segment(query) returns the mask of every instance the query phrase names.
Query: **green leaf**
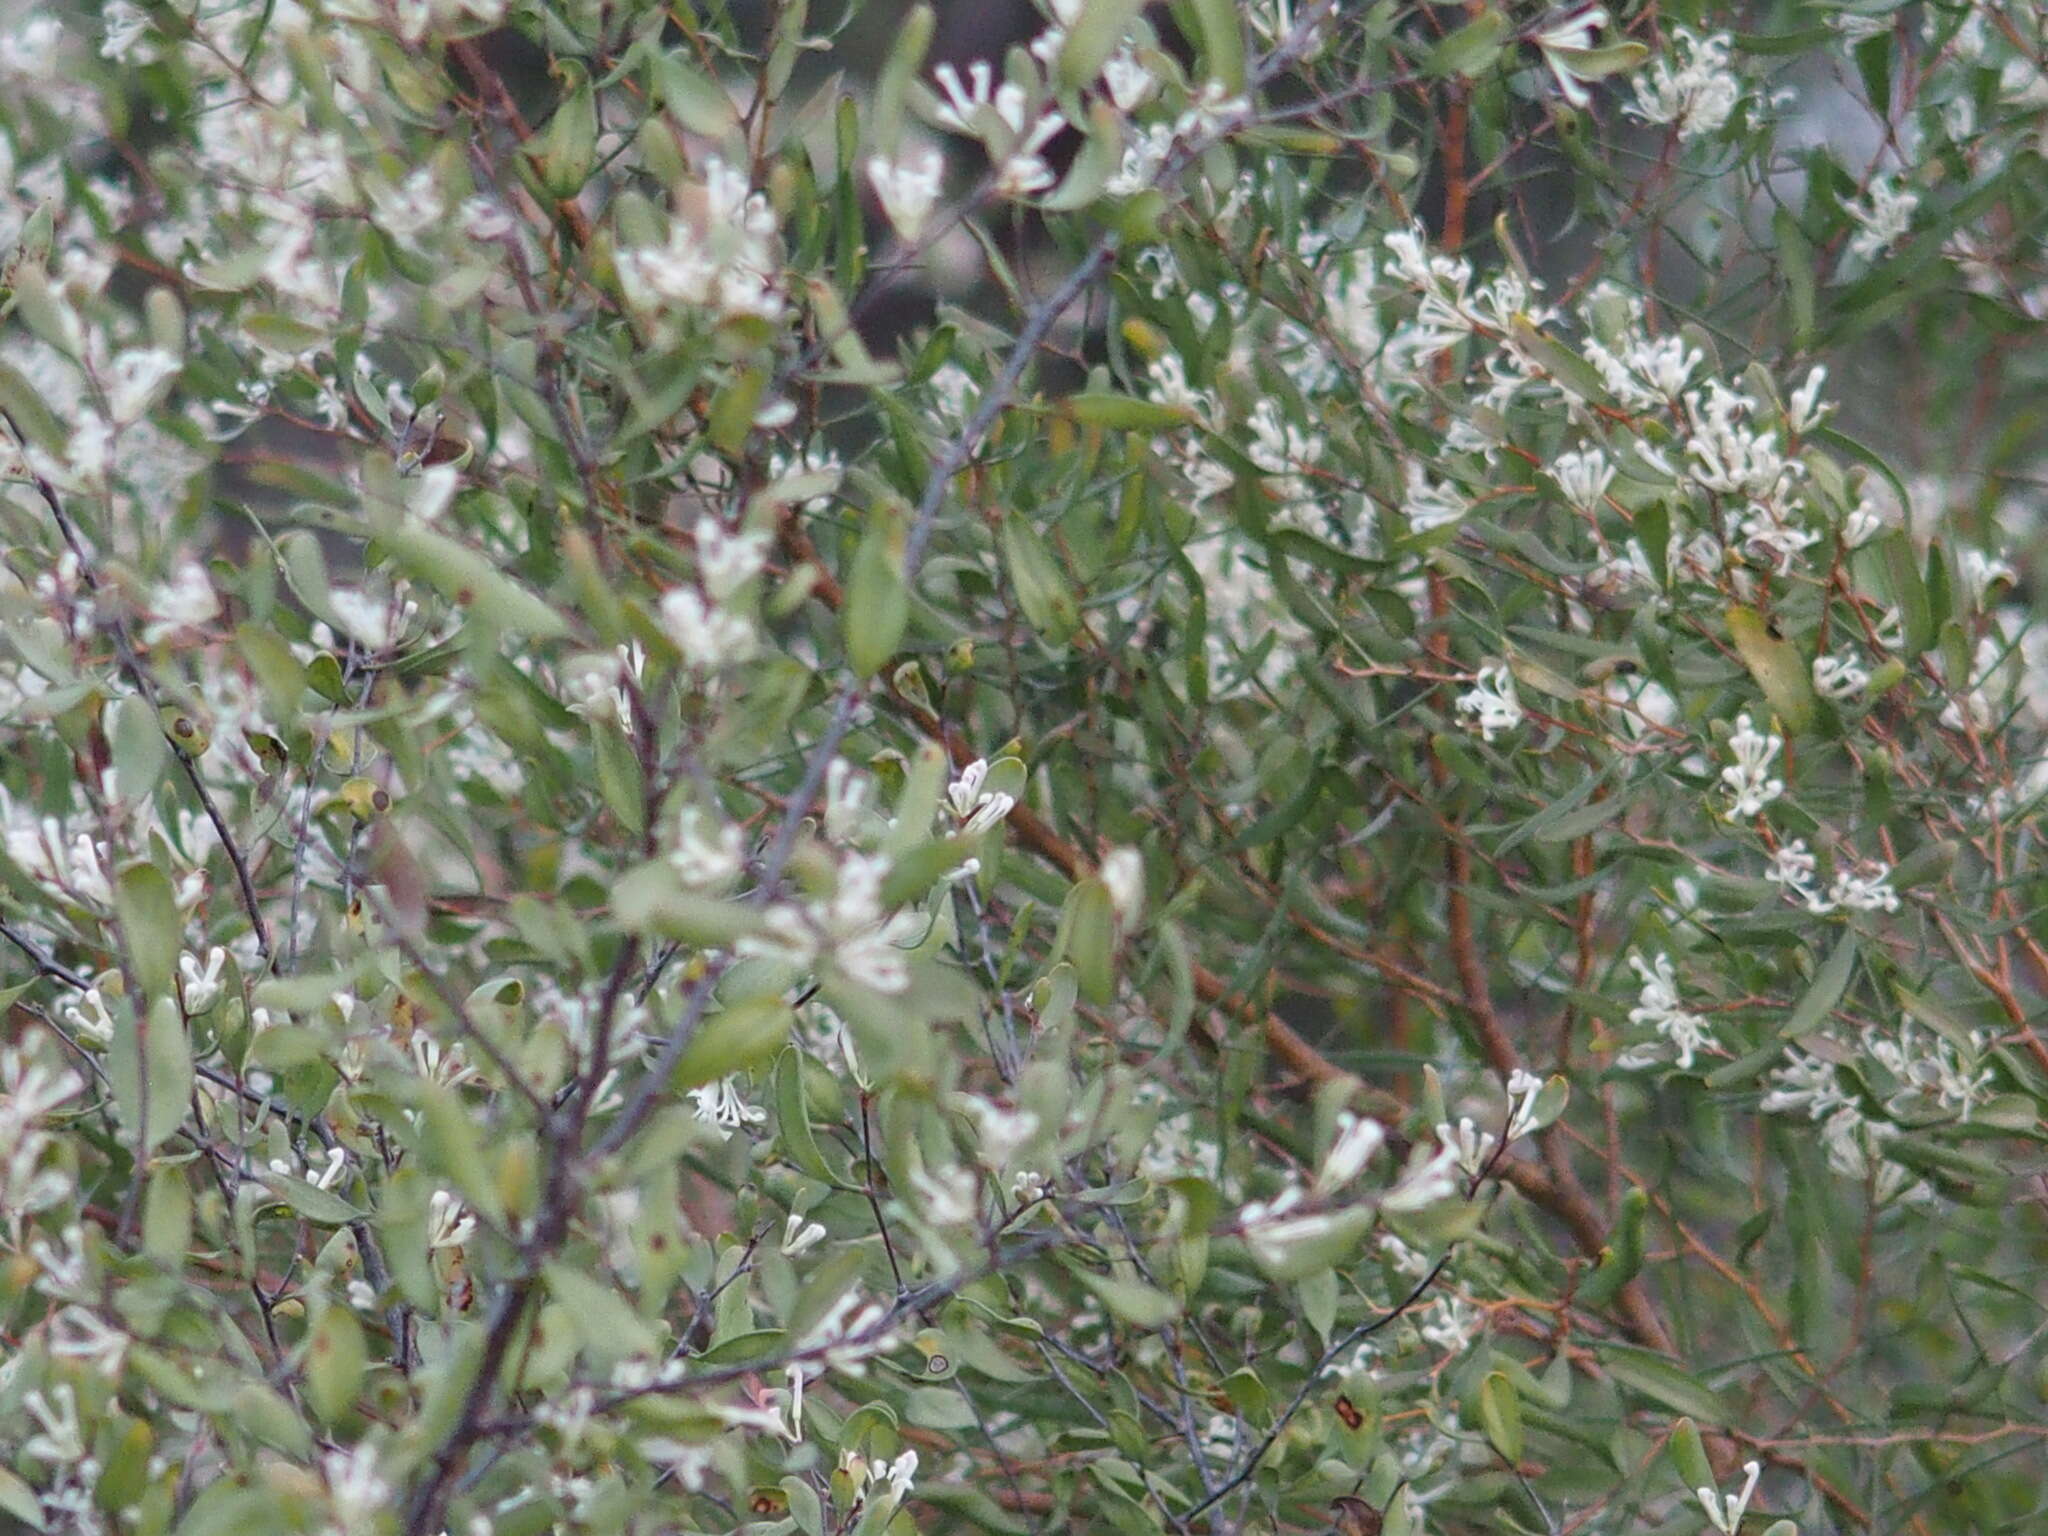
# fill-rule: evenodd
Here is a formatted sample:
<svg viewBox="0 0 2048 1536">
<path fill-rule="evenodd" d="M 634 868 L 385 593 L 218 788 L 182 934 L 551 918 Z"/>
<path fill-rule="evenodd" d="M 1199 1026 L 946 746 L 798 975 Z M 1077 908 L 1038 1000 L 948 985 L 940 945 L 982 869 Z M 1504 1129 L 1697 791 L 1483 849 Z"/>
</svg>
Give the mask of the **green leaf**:
<svg viewBox="0 0 2048 1536">
<path fill-rule="evenodd" d="M 663 859 L 642 864 L 617 881 L 610 893 L 611 915 L 628 932 L 674 939 L 702 948 L 728 948 L 741 937 L 759 929 L 759 913 L 737 901 L 727 901 L 684 888 L 677 870 Z"/>
<path fill-rule="evenodd" d="M 867 525 L 857 546 L 846 583 L 842 621 L 849 662 L 858 677 L 871 677 L 882 670 L 899 649 L 908 623 L 910 600 L 903 572 L 905 530 L 894 508 L 878 507 L 869 514 Z"/>
<path fill-rule="evenodd" d="M 1515 1384 L 1504 1372 L 1495 1371 L 1488 1374 L 1480 1387 L 1479 1408 L 1482 1426 L 1489 1442 L 1510 1466 L 1519 1466 L 1523 1458 L 1524 1438 L 1520 1396 Z"/>
<path fill-rule="evenodd" d="M 304 1179 L 286 1175 L 271 1174 L 270 1178 L 282 1199 L 300 1216 L 318 1225 L 341 1227 L 361 1218 L 363 1214 L 344 1199 Z"/>
<path fill-rule="evenodd" d="M 1791 730 L 1804 731 L 1811 725 L 1815 701 L 1809 667 L 1795 646 L 1774 636 L 1764 618 L 1753 609 L 1732 604 L 1726 612 L 1726 622 L 1739 654 L 1779 719 Z"/>
<path fill-rule="evenodd" d="M 677 1089 L 688 1089 L 764 1063 L 785 1046 L 794 1017 L 792 1009 L 777 996 L 755 998 L 703 1020 L 678 1063 L 674 1082 Z"/>
<path fill-rule="evenodd" d="M 738 125 L 733 100 L 725 88 L 696 69 L 681 47 L 660 49 L 654 53 L 653 75 L 662 106 L 691 132 L 717 143 Z"/>
<path fill-rule="evenodd" d="M 1196 419 L 1189 409 L 1111 392 L 1087 392 L 1066 397 L 1058 405 L 1058 412 L 1081 425 L 1151 434 L 1169 431 L 1189 424 Z"/>
<path fill-rule="evenodd" d="M 159 998 L 173 991 L 183 927 L 169 879 L 152 864 L 140 862 L 129 865 L 119 876 L 115 896 L 115 906 L 127 958 L 145 1000 Z"/>
<path fill-rule="evenodd" d="M 1594 81 L 1634 69 L 1649 55 L 1649 48 L 1640 42 L 1626 41 L 1588 48 L 1549 47 L 1543 50 L 1564 67 L 1571 76 L 1582 81 Z"/>
<path fill-rule="evenodd" d="M 1441 39 L 1431 50 L 1423 64 L 1423 74 L 1433 78 L 1443 78 L 1455 75 L 1470 78 L 1492 67 L 1499 55 L 1510 31 L 1509 19 L 1502 12 L 1490 9 Z"/>
<path fill-rule="evenodd" d="M 1049 640 L 1065 643 L 1080 625 L 1080 607 L 1067 576 L 1025 513 L 1015 510 L 1002 521 L 1001 538 L 1006 568 L 1020 608 L 1031 625 Z"/>
<path fill-rule="evenodd" d="M 1084 6 L 1068 31 L 1057 60 L 1060 83 L 1069 90 L 1078 90 L 1094 81 L 1109 58 L 1129 31 L 1131 24 L 1144 8 L 1147 0 L 1094 0 Z"/>
<path fill-rule="evenodd" d="M 362 1327 L 349 1307 L 331 1301 L 321 1312 L 308 1336 L 303 1367 L 309 1404 L 323 1423 L 334 1424 L 354 1406 L 368 1364 L 368 1350 Z"/>
<path fill-rule="evenodd" d="M 142 1231 L 144 1250 L 161 1265 L 174 1266 L 182 1263 L 188 1256 L 192 1230 L 192 1203 L 184 1166 L 164 1163 L 151 1173 L 144 1198 Z"/>
<path fill-rule="evenodd" d="M 1244 90 L 1246 77 L 1240 10 L 1234 0 L 1190 0 L 1197 17 L 1196 34 L 1199 38 L 1202 63 L 1207 76 L 1221 83 L 1226 92 L 1234 94 Z"/>
<path fill-rule="evenodd" d="M 529 146 L 545 189 L 558 200 L 574 197 L 589 179 L 596 160 L 598 125 L 595 91 L 586 79 L 563 99 L 538 140 L 538 151 Z"/>
<path fill-rule="evenodd" d="M 1179 1316 L 1181 1310 L 1179 1302 L 1169 1294 L 1137 1281 L 1120 1280 L 1081 1270 L 1076 1278 L 1101 1301 L 1107 1311 L 1122 1321 L 1143 1329 L 1157 1328 Z"/>
<path fill-rule="evenodd" d="M 591 731 L 597 784 L 605 803 L 622 826 L 636 836 L 644 830 L 645 792 L 640 762 L 631 744 L 620 730 L 608 722 L 598 722 Z"/>
<path fill-rule="evenodd" d="M 823 1182 L 836 1183 L 838 1179 L 822 1156 L 813 1129 L 802 1075 L 804 1058 L 798 1050 L 786 1049 L 777 1061 L 774 1072 L 777 1141 L 784 1155 L 806 1174 Z"/>
<path fill-rule="evenodd" d="M 1601 1363 L 1615 1381 L 1675 1412 L 1715 1426 L 1729 1423 L 1728 1411 L 1717 1393 L 1663 1355 L 1629 1345 L 1605 1342 L 1593 1346 Z"/>
<path fill-rule="evenodd" d="M 48 1529 L 43 1520 L 40 1500 L 27 1483 L 11 1470 L 0 1466 L 0 1509 L 36 1531 Z"/>
<path fill-rule="evenodd" d="M 115 1032 L 106 1063 L 122 1125 L 137 1138 L 138 1151 L 147 1154 L 177 1131 L 185 1117 L 194 1076 L 189 1042 L 176 999 L 167 992 L 159 996 L 142 1017 L 127 999 L 114 999 Z"/>
<path fill-rule="evenodd" d="M 1717 1482 L 1696 1424 L 1690 1417 L 1680 1417 L 1674 1425 L 1666 1448 L 1687 1490 L 1716 1486 Z"/>
<path fill-rule="evenodd" d="M 152 793 L 159 784 L 169 753 L 169 747 L 155 711 L 138 695 L 129 695 L 115 705 L 111 745 L 119 790 L 124 799 L 138 800 Z"/>
<path fill-rule="evenodd" d="M 482 554 L 429 528 L 401 522 L 380 531 L 376 536 L 403 569 L 434 587 L 453 602 L 501 630 L 544 640 L 567 636 L 570 627 L 555 610 L 501 570 Z"/>
<path fill-rule="evenodd" d="M 1811 1033 L 1824 1022 L 1844 993 L 1853 973 L 1858 953 L 1858 940 L 1854 930 L 1845 930 L 1826 960 L 1817 971 L 1811 983 L 1778 1032 L 1780 1040 L 1800 1039 Z"/>
<path fill-rule="evenodd" d="M 1100 879 L 1088 879 L 1075 884 L 1062 915 L 1067 938 L 1067 958 L 1072 962 L 1082 995 L 1096 1005 L 1107 1005 L 1115 995 L 1114 960 L 1116 945 L 1116 924 L 1113 901 L 1106 885 Z"/>
<path fill-rule="evenodd" d="M 544 1266 L 549 1291 L 562 1303 L 586 1350 L 606 1361 L 657 1354 L 661 1342 L 646 1322 L 642 1320 L 615 1289 L 576 1266 L 563 1261 L 551 1261 Z"/>
<path fill-rule="evenodd" d="M 1626 1192 L 1620 1203 L 1614 1228 L 1593 1273 L 1580 1288 L 1577 1299 L 1584 1306 L 1595 1309 L 1607 1307 L 1640 1271 L 1645 1256 L 1644 1235 L 1649 1199 L 1646 1191 L 1637 1185 Z"/>
<path fill-rule="evenodd" d="M 5 412 L 28 443 L 52 453 L 60 453 L 65 449 L 68 433 L 44 401 L 42 393 L 11 365 L 0 361 L 0 410 Z"/>
</svg>

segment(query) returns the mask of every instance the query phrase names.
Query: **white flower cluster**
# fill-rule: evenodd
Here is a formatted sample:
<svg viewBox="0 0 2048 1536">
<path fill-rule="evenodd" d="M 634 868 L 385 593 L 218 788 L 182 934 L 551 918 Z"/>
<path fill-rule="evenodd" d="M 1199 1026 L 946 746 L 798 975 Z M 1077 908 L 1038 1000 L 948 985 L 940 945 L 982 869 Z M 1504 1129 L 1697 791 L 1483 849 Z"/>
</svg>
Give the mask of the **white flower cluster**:
<svg viewBox="0 0 2048 1536">
<path fill-rule="evenodd" d="M 1858 867 L 1839 869 L 1825 893 L 1816 886 L 1818 859 L 1808 848 L 1804 839 L 1795 839 L 1777 848 L 1765 878 L 1785 887 L 1788 898 L 1800 903 L 1817 916 L 1839 910 L 1896 913 L 1900 908 L 1901 897 L 1889 886 L 1890 868 L 1873 861 Z"/>
<path fill-rule="evenodd" d="M 1627 1014 L 1631 1025 L 1652 1027 L 1674 1051 L 1679 1070 L 1690 1071 L 1700 1050 L 1716 1047 L 1707 1019 L 1682 1007 L 1673 963 L 1668 955 L 1660 954 L 1652 964 L 1633 954 L 1628 960 L 1641 982 L 1638 1004 Z M 1662 1060 L 1663 1045 L 1648 1041 L 1623 1053 L 1615 1064 L 1633 1070 Z"/>
<path fill-rule="evenodd" d="M 1742 82 L 1730 63 L 1732 40 L 1727 32 L 1702 36 L 1682 26 L 1671 33 L 1671 53 L 1654 61 L 1635 78 L 1635 102 L 1625 110 L 1648 124 L 1667 126 L 1681 141 L 1705 138 L 1721 131 L 1742 99 Z"/>
<path fill-rule="evenodd" d="M 787 306 L 782 291 L 777 219 L 764 194 L 753 189 L 741 171 L 713 155 L 705 161 L 703 181 L 680 194 L 665 243 L 621 249 L 616 259 L 621 289 L 633 307 L 653 317 L 703 312 L 716 319 L 752 317 L 770 321 L 781 320 Z"/>
</svg>

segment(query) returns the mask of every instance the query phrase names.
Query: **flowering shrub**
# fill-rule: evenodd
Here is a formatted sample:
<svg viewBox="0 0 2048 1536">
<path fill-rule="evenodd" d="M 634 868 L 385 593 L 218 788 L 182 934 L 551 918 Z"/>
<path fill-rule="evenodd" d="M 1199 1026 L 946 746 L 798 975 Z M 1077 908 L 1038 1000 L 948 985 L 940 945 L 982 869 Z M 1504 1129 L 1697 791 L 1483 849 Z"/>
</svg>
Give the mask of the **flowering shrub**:
<svg viewBox="0 0 2048 1536">
<path fill-rule="evenodd" d="M 50 1533 L 1011 1532 L 1947 1531 L 2031 1529 L 2044 1473 L 2042 1106 L 2048 1095 L 2048 632 L 2038 626 L 2048 38 L 2038 7 L 2001 0 L 1765 7 L 1052 0 L 1002 57 L 940 58 L 931 8 L 593 5 L 581 0 L 110 0 L 96 12 L 17 7 L 0 31 L 0 823 L 0 1520 Z"/>
</svg>

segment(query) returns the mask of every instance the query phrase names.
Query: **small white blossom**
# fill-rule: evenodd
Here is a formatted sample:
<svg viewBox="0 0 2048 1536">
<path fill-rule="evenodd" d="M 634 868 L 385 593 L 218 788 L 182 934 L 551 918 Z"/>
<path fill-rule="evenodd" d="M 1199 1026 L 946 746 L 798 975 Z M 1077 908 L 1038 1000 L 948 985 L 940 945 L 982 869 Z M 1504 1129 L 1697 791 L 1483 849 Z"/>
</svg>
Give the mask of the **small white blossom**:
<svg viewBox="0 0 2048 1536">
<path fill-rule="evenodd" d="M 668 856 L 670 864 L 677 870 L 685 886 L 706 891 L 725 887 L 738 876 L 744 865 L 743 844 L 740 830 L 735 824 L 718 822 L 700 806 L 691 803 L 683 808 L 677 819 L 676 841 Z"/>
<path fill-rule="evenodd" d="M 1143 911 L 1146 883 L 1145 869 L 1142 856 L 1136 848 L 1118 846 L 1104 855 L 1098 873 L 1109 893 L 1113 911 L 1126 930 L 1134 928 Z"/>
<path fill-rule="evenodd" d="M 196 957 L 189 953 L 181 953 L 179 960 L 182 999 L 185 1012 L 191 1015 L 204 1013 L 219 997 L 224 988 L 222 973 L 227 957 L 225 949 L 217 945 L 210 948 L 203 970 Z"/>
<path fill-rule="evenodd" d="M 1512 673 L 1504 661 L 1483 665 L 1476 676 L 1474 688 L 1456 698 L 1456 707 L 1459 713 L 1473 715 L 1485 741 L 1491 743 L 1497 734 L 1514 729 L 1522 723 L 1526 715 L 1518 702 Z"/>
<path fill-rule="evenodd" d="M 1672 32 L 1672 54 L 1654 61 L 1635 78 L 1635 104 L 1623 109 L 1646 123 L 1669 125 L 1681 141 L 1711 136 L 1725 126 L 1741 96 L 1741 82 L 1730 64 L 1732 40 L 1726 32 L 1702 37 L 1681 26 Z"/>
<path fill-rule="evenodd" d="M 1764 806 L 1781 796 L 1785 786 L 1781 779 L 1770 777 L 1769 768 L 1783 748 L 1782 738 L 1757 732 L 1748 713 L 1739 715 L 1728 746 L 1737 761 L 1721 770 L 1721 780 L 1733 797 L 1726 814 L 1730 820 L 1746 820 L 1759 814 Z"/>
<path fill-rule="evenodd" d="M 1827 376 L 1825 365 L 1816 365 L 1809 373 L 1805 381 L 1789 398 L 1786 413 L 1787 426 L 1796 434 L 1806 434 L 1822 423 L 1832 411 L 1832 404 L 1820 400 L 1819 395 Z"/>
<path fill-rule="evenodd" d="M 1710 1524 L 1726 1536 L 1736 1536 L 1760 1476 L 1760 1463 L 1752 1459 L 1744 1464 L 1745 1482 L 1740 1492 L 1724 1498 L 1711 1488 L 1702 1486 L 1695 1491 Z"/>
<path fill-rule="evenodd" d="M 1617 471 L 1598 447 L 1587 448 L 1559 455 L 1551 464 L 1551 472 L 1567 502 L 1583 514 L 1590 515 L 1598 511 Z"/>
<path fill-rule="evenodd" d="M 1312 1192 L 1317 1198 L 1327 1198 L 1350 1183 L 1385 1143 L 1385 1128 L 1375 1119 L 1359 1116 L 1348 1110 L 1341 1110 L 1336 1117 L 1336 1134 L 1315 1179 Z"/>
<path fill-rule="evenodd" d="M 757 529 L 729 532 L 714 518 L 707 516 L 700 519 L 694 531 L 699 581 L 712 602 L 722 602 L 759 574 L 765 565 L 770 539 L 766 530 Z"/>
<path fill-rule="evenodd" d="M 1587 9 L 1570 12 L 1533 34 L 1530 39 L 1540 50 L 1566 100 L 1577 109 L 1590 105 L 1591 98 L 1574 67 L 1573 55 L 1593 48 L 1599 30 L 1608 24 L 1610 17 L 1604 7 L 1595 6 Z"/>
<path fill-rule="evenodd" d="M 880 156 L 871 157 L 866 164 L 868 178 L 892 228 L 904 241 L 917 241 L 943 188 L 944 157 L 936 147 L 926 146 L 904 151 L 893 161 Z"/>
<path fill-rule="evenodd" d="M 1005 792 L 983 789 L 990 767 L 985 759 L 977 759 L 963 768 L 947 789 L 947 802 L 959 824 L 962 836 L 977 836 L 989 830 L 1006 818 L 1015 805 L 1015 797 Z"/>
<path fill-rule="evenodd" d="M 1470 504 L 1460 492 L 1446 481 L 1432 481 L 1418 461 L 1410 460 L 1404 468 L 1404 489 L 1402 509 L 1412 531 L 1421 534 L 1459 520 L 1467 513 Z"/>
<path fill-rule="evenodd" d="M 689 666 L 703 672 L 714 672 L 744 663 L 755 655 L 759 638 L 751 620 L 709 601 L 694 586 L 682 586 L 669 590 L 660 601 L 661 624 Z"/>
<path fill-rule="evenodd" d="M 1812 679 L 1817 692 L 1830 699 L 1842 699 L 1860 693 L 1869 682 L 1869 673 L 1847 652 L 1837 655 L 1817 656 L 1812 665 Z"/>
<path fill-rule="evenodd" d="M 438 1189 L 430 1196 L 428 1218 L 429 1250 L 459 1248 L 468 1242 L 477 1229 L 477 1218 L 468 1212 L 460 1198 L 448 1191 Z"/>
<path fill-rule="evenodd" d="M 740 1092 L 740 1075 L 733 1073 L 717 1080 L 688 1090 L 696 1120 L 717 1130 L 722 1141 L 728 1139 L 733 1130 L 765 1122 L 766 1111 L 745 1101 Z"/>
<path fill-rule="evenodd" d="M 1439 1123 L 1435 1133 L 1442 1147 L 1454 1154 L 1457 1165 L 1470 1177 L 1478 1178 L 1497 1143 L 1497 1138 L 1490 1132 L 1479 1130 L 1470 1117 L 1462 1117 L 1455 1127 L 1448 1123 Z"/>
<path fill-rule="evenodd" d="M 1676 1048 L 1678 1065 L 1683 1071 L 1692 1069 L 1697 1051 L 1714 1043 L 1704 1018 L 1684 1009 L 1680 1003 L 1674 968 L 1668 955 L 1659 955 L 1653 965 L 1633 954 L 1628 961 L 1642 982 L 1637 1006 L 1629 1011 L 1630 1024 L 1651 1026 Z"/>
<path fill-rule="evenodd" d="M 1843 208 L 1857 225 L 1857 232 L 1851 237 L 1849 249 L 1852 254 L 1869 261 L 1888 253 L 1911 228 L 1912 216 L 1921 201 L 1917 193 L 1900 185 L 1895 177 L 1885 176 L 1873 179 L 1866 198 L 1844 199 Z"/>
<path fill-rule="evenodd" d="M 1118 111 L 1128 114 L 1140 107 L 1156 93 L 1159 82 L 1154 72 L 1137 58 L 1127 43 L 1118 49 L 1104 64 L 1101 76 L 1102 82 Z"/>
<path fill-rule="evenodd" d="M 787 1257 L 795 1257 L 824 1239 L 828 1233 L 820 1223 L 806 1221 L 801 1215 L 793 1213 L 787 1218 L 780 1251 Z"/>
</svg>

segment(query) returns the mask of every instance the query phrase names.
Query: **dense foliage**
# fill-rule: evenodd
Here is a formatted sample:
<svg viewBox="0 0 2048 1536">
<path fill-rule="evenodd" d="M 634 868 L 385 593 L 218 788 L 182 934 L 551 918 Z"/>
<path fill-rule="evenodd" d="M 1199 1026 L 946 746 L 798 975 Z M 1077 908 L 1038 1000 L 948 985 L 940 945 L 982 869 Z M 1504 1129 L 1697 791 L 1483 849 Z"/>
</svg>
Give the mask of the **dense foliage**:
<svg viewBox="0 0 2048 1536">
<path fill-rule="evenodd" d="M 59 1533 L 1273 1533 L 2030 1531 L 2045 1519 L 2043 1104 L 2048 1101 L 2048 634 L 2038 624 L 2048 294 L 2048 25 L 2033 0 L 1711 6 L 1052 0 L 983 57 L 941 58 L 931 9 L 825 0 L 109 0 L 95 12 L 26 7 L 0 28 L 0 930 L 0 1524 Z"/>
</svg>

